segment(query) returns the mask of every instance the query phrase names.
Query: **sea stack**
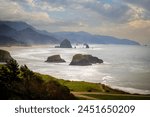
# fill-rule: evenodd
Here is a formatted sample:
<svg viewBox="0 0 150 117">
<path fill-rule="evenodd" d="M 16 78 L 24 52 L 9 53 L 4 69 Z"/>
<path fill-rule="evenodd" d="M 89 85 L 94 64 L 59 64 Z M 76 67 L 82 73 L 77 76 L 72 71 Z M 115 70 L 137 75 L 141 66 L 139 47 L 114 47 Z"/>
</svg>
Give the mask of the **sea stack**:
<svg viewBox="0 0 150 117">
<path fill-rule="evenodd" d="M 0 62 L 5 62 L 13 59 L 8 51 L 2 50 L 0 48 Z"/>
<path fill-rule="evenodd" d="M 62 41 L 60 45 L 60 48 L 72 48 L 72 46 L 69 40 L 66 39 Z"/>
<path fill-rule="evenodd" d="M 85 48 L 89 48 L 89 45 L 85 43 L 85 45 L 84 43 Z"/>
<path fill-rule="evenodd" d="M 48 57 L 46 61 L 44 62 L 51 62 L 56 63 L 67 62 L 65 60 L 60 57 L 60 55 L 55 55 Z"/>
<path fill-rule="evenodd" d="M 78 65 L 83 66 L 90 65 L 98 63 L 103 63 L 103 60 L 98 58 L 91 55 L 87 55 L 77 54 L 75 55 L 74 55 L 70 64 L 71 65 Z"/>
</svg>

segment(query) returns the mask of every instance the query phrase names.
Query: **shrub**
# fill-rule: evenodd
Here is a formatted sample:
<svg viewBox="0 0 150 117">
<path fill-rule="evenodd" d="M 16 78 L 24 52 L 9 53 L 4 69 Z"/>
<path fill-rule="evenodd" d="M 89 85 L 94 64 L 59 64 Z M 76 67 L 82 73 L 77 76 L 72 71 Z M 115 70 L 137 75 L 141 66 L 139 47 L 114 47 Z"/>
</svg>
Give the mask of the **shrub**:
<svg viewBox="0 0 150 117">
<path fill-rule="evenodd" d="M 56 81 L 55 80 L 51 80 L 48 82 L 44 82 L 40 76 L 36 74 L 27 67 L 26 65 L 19 67 L 18 63 L 14 60 L 10 60 L 12 61 L 8 61 L 6 65 L 3 65 L 0 69 L 0 90 L 1 94 L 0 99 L 26 99 L 35 100 L 46 99 L 44 100 L 53 99 L 75 99 L 75 97 L 71 94 L 69 89 L 68 88 L 68 87 L 62 85 Z"/>
</svg>

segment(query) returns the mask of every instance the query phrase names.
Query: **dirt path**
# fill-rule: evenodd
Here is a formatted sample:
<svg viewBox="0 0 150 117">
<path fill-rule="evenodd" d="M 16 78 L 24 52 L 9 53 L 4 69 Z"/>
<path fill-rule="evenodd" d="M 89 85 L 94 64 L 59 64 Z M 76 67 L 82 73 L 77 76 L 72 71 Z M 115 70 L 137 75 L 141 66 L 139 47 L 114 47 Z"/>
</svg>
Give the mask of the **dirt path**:
<svg viewBox="0 0 150 117">
<path fill-rule="evenodd" d="M 92 97 L 84 95 L 87 94 L 99 94 L 96 92 L 70 92 L 73 94 L 77 97 L 79 97 L 89 100 L 97 100 L 97 98 Z"/>
<path fill-rule="evenodd" d="M 143 97 L 143 95 L 139 95 L 129 94 L 111 94 L 107 93 L 95 92 L 70 92 L 73 94 L 78 97 L 79 97 L 91 100 L 96 100 L 98 99 L 90 96 L 85 95 L 88 94 L 104 95 L 117 96 L 134 96 Z M 146 96 L 149 97 L 150 97 L 150 96 Z"/>
<path fill-rule="evenodd" d="M 88 100 L 96 100 L 96 98 L 84 95 L 85 94 L 80 94 L 73 92 L 72 92 L 76 97 L 80 97 Z"/>
</svg>

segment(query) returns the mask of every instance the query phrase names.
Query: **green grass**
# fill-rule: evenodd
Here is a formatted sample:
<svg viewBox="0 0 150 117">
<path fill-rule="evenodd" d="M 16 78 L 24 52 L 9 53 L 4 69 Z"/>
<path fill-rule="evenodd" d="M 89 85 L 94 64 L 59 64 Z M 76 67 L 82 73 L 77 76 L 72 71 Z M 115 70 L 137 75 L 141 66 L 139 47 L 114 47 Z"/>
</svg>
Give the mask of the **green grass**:
<svg viewBox="0 0 150 117">
<path fill-rule="evenodd" d="M 125 94 L 129 94 L 125 92 L 117 89 L 113 89 L 108 86 L 105 85 L 100 83 L 93 83 L 81 81 L 72 81 L 60 79 L 57 79 L 53 77 L 48 75 L 45 75 L 37 73 L 36 74 L 41 76 L 44 81 L 47 82 L 50 80 L 55 80 L 59 82 L 61 84 L 68 87 L 71 91 L 78 92 L 97 92 L 110 93 Z"/>
<path fill-rule="evenodd" d="M 47 82 L 51 80 L 57 80 L 57 79 L 49 75 L 39 74 L 41 73 L 35 73 L 36 75 L 41 76 L 44 81 Z"/>
<path fill-rule="evenodd" d="M 149 96 L 147 95 L 132 95 L 126 92 L 116 89 L 112 89 L 111 87 L 104 85 L 100 83 L 93 83 L 81 81 L 72 81 L 60 79 L 58 79 L 49 75 L 39 74 L 41 73 L 34 73 L 38 76 L 42 77 L 42 79 L 46 82 L 50 81 L 51 80 L 55 80 L 59 82 L 61 84 L 68 87 L 71 90 L 69 91 L 76 92 L 89 92 L 89 94 L 84 94 L 84 95 L 98 99 L 107 100 L 150 100 L 150 94 Z M 90 94 L 90 92 L 98 92 L 103 94 Z M 84 99 L 85 101 L 85 98 L 79 97 L 80 100 Z M 3 66 L 1 65 L 0 65 L 1 68 Z"/>
<path fill-rule="evenodd" d="M 61 84 L 66 86 L 71 90 L 69 91 L 78 92 L 99 92 L 104 94 L 83 94 L 90 97 L 93 97 L 97 99 L 104 100 L 150 100 L 150 95 L 132 95 L 129 93 L 116 89 L 112 89 L 111 87 L 104 85 L 100 83 L 93 83 L 81 81 L 72 81 L 60 79 L 57 79 L 51 76 L 47 75 L 45 75 L 37 73 L 37 75 L 43 76 L 42 77 L 45 82 L 48 82 L 50 80 L 55 80 L 59 82 Z M 86 100 L 85 98 L 79 97 L 77 98 L 81 100 Z"/>
<path fill-rule="evenodd" d="M 35 74 L 42 76 L 43 80 L 47 82 L 50 80 L 55 80 L 59 82 L 59 83 L 68 87 L 71 91 L 82 92 L 103 92 L 103 90 L 102 85 L 101 85 L 97 83 L 90 83 L 82 81 L 72 81 L 60 79 L 57 79 L 53 77 L 48 75 L 45 75 L 37 73 Z"/>
<path fill-rule="evenodd" d="M 3 65 L 4 64 L 0 64 L 0 69 Z"/>
<path fill-rule="evenodd" d="M 82 81 L 72 81 L 58 80 L 60 83 L 68 87 L 70 87 L 68 88 L 72 91 L 81 92 L 103 92 L 103 89 L 101 85 L 99 84 L 94 83 L 90 83 Z"/>
<path fill-rule="evenodd" d="M 150 100 L 150 96 L 142 95 L 127 95 L 125 94 L 119 95 L 115 94 L 117 95 L 113 95 L 109 94 L 111 95 L 105 94 L 83 94 L 90 97 L 93 97 L 97 99 L 106 100 Z"/>
</svg>

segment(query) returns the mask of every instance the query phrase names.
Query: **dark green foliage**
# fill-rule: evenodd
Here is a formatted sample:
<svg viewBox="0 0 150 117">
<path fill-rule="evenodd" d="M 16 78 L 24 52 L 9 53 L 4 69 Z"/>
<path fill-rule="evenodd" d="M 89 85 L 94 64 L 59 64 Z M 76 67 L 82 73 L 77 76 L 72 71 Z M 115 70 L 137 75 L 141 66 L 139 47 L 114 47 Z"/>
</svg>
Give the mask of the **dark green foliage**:
<svg viewBox="0 0 150 117">
<path fill-rule="evenodd" d="M 66 99 L 66 97 L 69 97 L 71 99 L 72 98 L 73 99 L 71 94 L 70 96 L 70 89 L 69 91 L 68 87 L 61 85 L 59 85 L 61 84 L 56 81 L 51 81 L 50 83 L 50 81 L 46 83 L 44 87 L 44 89 L 45 89 L 47 94 L 51 94 L 49 95 L 51 98 L 52 99 L 60 99 L 60 95 L 61 97 L 61 99 Z"/>
<path fill-rule="evenodd" d="M 8 63 L 7 61 L 7 64 L 2 66 L 0 69 L 0 90 L 1 94 L 0 98 L 3 99 L 5 99 L 11 95 L 13 87 L 14 87 L 15 82 L 19 82 L 20 80 L 18 76 L 20 72 L 19 71 L 18 65 L 19 66 L 16 61 L 12 59 L 12 61 L 11 59 Z"/>
<path fill-rule="evenodd" d="M 54 80 L 52 80 L 48 82 L 44 82 L 41 77 L 33 72 L 34 71 L 29 70 L 27 66 L 26 65 L 19 67 L 18 63 L 14 60 L 10 60 L 12 61 L 7 62 L 7 64 L 2 66 L 0 69 L 0 90 L 1 94 L 0 99 L 21 99 L 40 100 L 45 99 L 43 100 L 54 99 L 75 99 L 75 97 L 71 94 L 69 89 L 65 86 L 61 85 L 61 84 Z"/>
<path fill-rule="evenodd" d="M 6 76 L 7 74 L 7 79 L 8 77 L 10 81 L 15 81 L 19 79 L 18 74 L 19 76 L 20 71 L 19 70 L 19 66 L 17 62 L 18 61 L 11 59 L 13 60 L 8 61 L 5 67 L 5 69 L 7 69 L 6 73 L 4 72 Z"/>
</svg>

